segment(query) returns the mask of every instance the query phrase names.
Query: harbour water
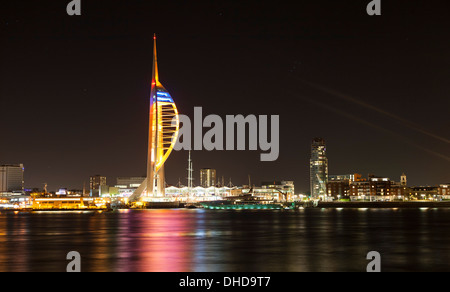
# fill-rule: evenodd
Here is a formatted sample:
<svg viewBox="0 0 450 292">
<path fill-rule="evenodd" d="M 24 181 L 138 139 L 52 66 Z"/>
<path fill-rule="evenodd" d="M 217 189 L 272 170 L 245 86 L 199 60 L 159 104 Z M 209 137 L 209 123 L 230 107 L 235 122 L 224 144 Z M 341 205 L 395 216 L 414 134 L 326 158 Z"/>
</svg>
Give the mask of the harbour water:
<svg viewBox="0 0 450 292">
<path fill-rule="evenodd" d="M 245 211 L 190 209 L 158 210 L 122 210 L 110 212 L 0 212 L 0 272 L 15 271 L 64 272 L 69 261 L 65 259 L 68 252 L 77 250 L 81 255 L 81 270 L 87 272 L 129 272 L 133 271 L 192 272 L 290 272 L 313 271 L 348 271 L 365 272 L 369 261 L 365 258 L 369 251 L 378 251 L 381 255 L 381 271 L 450 271 L 450 209 L 424 208 L 403 209 L 329 208 L 312 208 L 295 211 L 265 210 Z"/>
</svg>

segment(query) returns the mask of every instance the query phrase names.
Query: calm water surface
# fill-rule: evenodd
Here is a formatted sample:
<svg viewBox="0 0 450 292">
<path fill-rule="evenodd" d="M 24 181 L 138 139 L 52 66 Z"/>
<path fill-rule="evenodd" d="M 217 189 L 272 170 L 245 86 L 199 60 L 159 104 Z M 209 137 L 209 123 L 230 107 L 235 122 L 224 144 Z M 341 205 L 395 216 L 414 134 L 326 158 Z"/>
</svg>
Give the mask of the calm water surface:
<svg viewBox="0 0 450 292">
<path fill-rule="evenodd" d="M 0 271 L 65 271 L 67 263 L 66 256 L 69 251 L 79 251 L 82 257 L 82 271 L 186 271 L 209 272 L 348 271 L 365 271 L 368 263 L 366 256 L 369 251 L 381 252 L 382 271 L 450 271 L 450 209 L 306 209 L 299 211 L 219 211 L 197 210 L 126 210 L 111 212 L 45 212 L 23 213 L 0 212 Z"/>
</svg>

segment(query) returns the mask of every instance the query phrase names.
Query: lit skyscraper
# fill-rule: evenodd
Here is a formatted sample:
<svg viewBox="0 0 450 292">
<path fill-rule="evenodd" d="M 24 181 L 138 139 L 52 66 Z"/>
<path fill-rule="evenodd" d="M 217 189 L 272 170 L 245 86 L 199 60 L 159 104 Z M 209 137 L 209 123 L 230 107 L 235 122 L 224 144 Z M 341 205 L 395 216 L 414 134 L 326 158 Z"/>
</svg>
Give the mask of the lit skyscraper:
<svg viewBox="0 0 450 292">
<path fill-rule="evenodd" d="M 324 139 L 320 138 L 314 138 L 312 142 L 311 152 L 310 167 L 310 183 L 311 197 L 317 199 L 321 196 L 327 196 L 328 169 L 328 160 L 326 156 L 326 144 Z"/>
</svg>

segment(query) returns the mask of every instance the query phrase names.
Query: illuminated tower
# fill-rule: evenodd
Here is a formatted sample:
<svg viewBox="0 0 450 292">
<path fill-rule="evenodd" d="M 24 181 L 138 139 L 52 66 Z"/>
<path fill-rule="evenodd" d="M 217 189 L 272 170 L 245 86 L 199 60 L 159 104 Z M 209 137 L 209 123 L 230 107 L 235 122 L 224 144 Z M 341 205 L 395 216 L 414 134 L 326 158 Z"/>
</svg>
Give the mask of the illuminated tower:
<svg viewBox="0 0 450 292">
<path fill-rule="evenodd" d="M 176 142 L 179 130 L 179 120 L 178 111 L 174 102 L 170 94 L 162 85 L 159 80 L 156 45 L 156 36 L 154 36 L 153 66 L 149 116 L 149 131 L 147 167 L 147 177 L 141 185 L 130 198 L 130 201 L 136 201 L 140 196 L 142 200 L 150 200 L 152 198 L 165 196 L 165 179 L 164 164 L 171 153 Z"/>
<path fill-rule="evenodd" d="M 328 169 L 328 160 L 326 156 L 326 144 L 324 139 L 320 138 L 315 138 L 312 143 L 311 153 L 310 170 L 311 198 L 317 199 L 322 196 L 323 197 L 327 196 Z"/>
<path fill-rule="evenodd" d="M 406 174 L 403 173 L 401 177 L 401 186 L 406 187 L 407 185 L 407 178 Z"/>
</svg>

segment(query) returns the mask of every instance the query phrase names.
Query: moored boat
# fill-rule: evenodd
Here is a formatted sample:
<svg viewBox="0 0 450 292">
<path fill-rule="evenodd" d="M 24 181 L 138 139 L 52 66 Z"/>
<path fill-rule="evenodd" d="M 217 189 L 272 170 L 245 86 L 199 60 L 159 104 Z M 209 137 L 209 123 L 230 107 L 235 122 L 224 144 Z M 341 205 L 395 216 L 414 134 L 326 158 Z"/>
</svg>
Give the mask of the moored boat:
<svg viewBox="0 0 450 292">
<path fill-rule="evenodd" d="M 252 195 L 243 195 L 245 196 L 230 197 L 225 200 L 206 202 L 199 203 L 204 209 L 218 210 L 280 210 L 284 208 L 282 203 L 278 203 L 273 201 L 251 196 Z"/>
</svg>

